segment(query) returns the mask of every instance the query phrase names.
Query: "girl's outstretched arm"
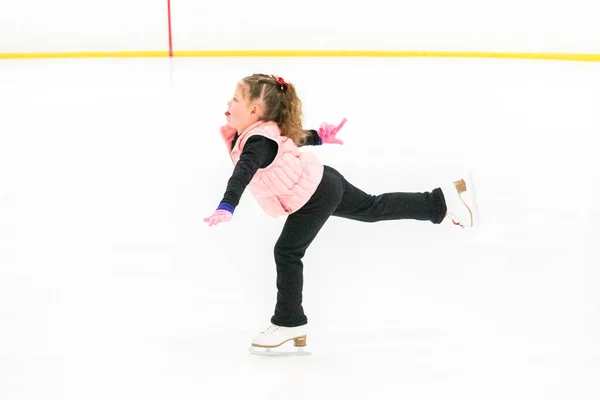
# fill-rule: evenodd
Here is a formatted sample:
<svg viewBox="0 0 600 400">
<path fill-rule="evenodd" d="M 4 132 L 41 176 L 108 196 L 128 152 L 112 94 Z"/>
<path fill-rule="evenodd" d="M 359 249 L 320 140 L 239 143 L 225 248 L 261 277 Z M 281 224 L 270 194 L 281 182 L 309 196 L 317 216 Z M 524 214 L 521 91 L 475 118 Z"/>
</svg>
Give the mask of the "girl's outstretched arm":
<svg viewBox="0 0 600 400">
<path fill-rule="evenodd" d="M 238 204 L 245 189 L 252 179 L 259 168 L 264 168 L 270 164 L 274 159 L 277 153 L 277 143 L 272 140 L 262 136 L 257 135 L 248 139 L 244 146 L 243 150 L 231 176 L 228 181 L 226 190 L 222 199 L 214 213 L 210 216 L 204 219 L 210 226 L 229 221 L 233 215 L 234 211 Z"/>
</svg>

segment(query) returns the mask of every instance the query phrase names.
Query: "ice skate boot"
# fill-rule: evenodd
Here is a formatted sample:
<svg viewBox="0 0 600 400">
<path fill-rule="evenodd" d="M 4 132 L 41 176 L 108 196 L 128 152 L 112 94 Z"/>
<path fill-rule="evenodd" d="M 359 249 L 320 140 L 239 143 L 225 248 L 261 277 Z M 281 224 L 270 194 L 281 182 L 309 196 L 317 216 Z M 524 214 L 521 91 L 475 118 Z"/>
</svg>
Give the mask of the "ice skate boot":
<svg viewBox="0 0 600 400">
<path fill-rule="evenodd" d="M 250 353 L 257 355 L 275 356 L 290 355 L 310 355 L 311 353 L 305 351 L 307 332 L 307 325 L 292 327 L 283 327 L 272 324 L 268 328 L 261 332 L 253 338 L 250 349 Z M 297 349 L 296 351 L 290 350 L 285 350 L 279 347 L 292 340 L 293 344 Z"/>
<path fill-rule="evenodd" d="M 467 177 L 456 181 L 452 184 L 441 188 L 444 196 L 447 208 L 446 217 L 450 219 L 454 225 L 460 226 L 464 229 L 472 229 L 478 222 L 478 208 L 474 184 L 471 171 Z"/>
</svg>

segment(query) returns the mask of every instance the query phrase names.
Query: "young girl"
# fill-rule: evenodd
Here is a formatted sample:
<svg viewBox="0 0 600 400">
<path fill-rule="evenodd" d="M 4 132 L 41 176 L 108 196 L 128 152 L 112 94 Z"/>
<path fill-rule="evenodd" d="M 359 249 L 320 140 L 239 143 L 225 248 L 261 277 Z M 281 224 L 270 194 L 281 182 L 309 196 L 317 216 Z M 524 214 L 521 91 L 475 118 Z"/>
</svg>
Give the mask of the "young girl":
<svg viewBox="0 0 600 400">
<path fill-rule="evenodd" d="M 422 193 L 387 193 L 376 196 L 370 195 L 353 186 L 336 170 L 320 163 L 314 154 L 300 151 L 298 147 L 305 145 L 320 145 L 324 143 L 344 143 L 335 136 L 346 120 L 335 126 L 323 123 L 318 131 L 302 129 L 302 106 L 293 85 L 274 75 L 254 74 L 243 79 L 237 84 L 234 96 L 228 103 L 227 124 L 220 129 L 222 137 L 235 167 L 222 200 L 213 214 L 203 220 L 211 226 L 230 220 L 245 188 L 249 188 L 263 210 L 272 217 L 288 216 L 273 253 L 277 271 L 277 300 L 270 326 L 252 339 L 252 347 L 269 348 L 277 347 L 291 339 L 298 348 L 306 345 L 307 319 L 302 306 L 303 272 L 302 259 L 307 249 L 329 217 L 334 216 L 366 222 L 407 219 L 429 221 L 438 225 L 446 218 L 466 229 L 474 226 L 476 209 L 474 189 L 470 178 L 459 180 L 445 187 Z"/>
</svg>

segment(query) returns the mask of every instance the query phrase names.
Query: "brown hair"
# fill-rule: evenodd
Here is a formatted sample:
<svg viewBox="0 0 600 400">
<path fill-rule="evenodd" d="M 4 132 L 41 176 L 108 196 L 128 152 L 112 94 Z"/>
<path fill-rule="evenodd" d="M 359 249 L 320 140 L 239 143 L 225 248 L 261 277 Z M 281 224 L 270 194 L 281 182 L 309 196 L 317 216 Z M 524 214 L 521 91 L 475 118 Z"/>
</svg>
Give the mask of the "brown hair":
<svg viewBox="0 0 600 400">
<path fill-rule="evenodd" d="M 307 134 L 302 127 L 302 103 L 296 93 L 295 87 L 291 84 L 280 79 L 272 75 L 260 74 L 254 74 L 241 80 L 250 88 L 244 88 L 244 94 L 248 95 L 250 102 L 259 99 L 263 104 L 263 113 L 261 120 L 268 121 L 272 121 L 278 124 L 282 136 L 289 137 L 298 147 L 305 143 Z"/>
</svg>

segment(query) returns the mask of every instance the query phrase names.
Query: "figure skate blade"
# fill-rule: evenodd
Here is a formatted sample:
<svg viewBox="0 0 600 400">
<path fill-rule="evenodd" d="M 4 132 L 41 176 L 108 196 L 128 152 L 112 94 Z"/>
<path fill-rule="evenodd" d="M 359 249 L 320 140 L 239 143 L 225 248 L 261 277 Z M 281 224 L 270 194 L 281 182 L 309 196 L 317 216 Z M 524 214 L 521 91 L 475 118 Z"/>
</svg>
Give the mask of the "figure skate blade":
<svg viewBox="0 0 600 400">
<path fill-rule="evenodd" d="M 313 353 L 307 351 L 300 347 L 295 350 L 280 350 L 278 347 L 274 348 L 264 348 L 260 347 L 250 346 L 249 352 L 253 355 L 262 356 L 308 356 Z"/>
</svg>

